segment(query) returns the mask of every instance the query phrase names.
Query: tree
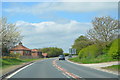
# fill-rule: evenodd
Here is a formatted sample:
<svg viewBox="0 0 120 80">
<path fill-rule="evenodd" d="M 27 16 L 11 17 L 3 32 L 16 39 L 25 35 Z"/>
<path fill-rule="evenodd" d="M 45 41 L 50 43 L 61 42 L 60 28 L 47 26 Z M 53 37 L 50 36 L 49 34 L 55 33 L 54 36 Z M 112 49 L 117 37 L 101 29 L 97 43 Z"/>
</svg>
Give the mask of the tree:
<svg viewBox="0 0 120 80">
<path fill-rule="evenodd" d="M 2 51 L 4 54 L 7 53 L 8 50 L 16 44 L 22 40 L 22 37 L 19 30 L 18 31 L 18 26 L 17 28 L 15 24 L 7 23 L 7 18 L 3 18 L 5 17 L 1 18 L 0 19 L 0 27 L 1 25 L 0 33 L 1 37 L 0 44 L 1 42 L 0 46 L 2 46 Z"/>
<path fill-rule="evenodd" d="M 47 48 L 43 48 L 39 50 L 43 52 L 41 53 L 48 53 L 47 57 L 56 57 L 62 54 L 63 54 L 63 50 L 61 48 L 53 47 L 49 47 Z"/>
<path fill-rule="evenodd" d="M 93 44 L 93 42 L 85 36 L 82 36 L 81 34 L 81 36 L 77 38 L 72 46 L 72 48 L 75 48 L 76 50 L 77 55 L 78 54 L 80 50 L 88 46 Z"/>
<path fill-rule="evenodd" d="M 118 33 L 118 20 L 116 20 L 108 16 L 106 17 L 95 17 L 95 18 L 92 22 L 93 26 L 94 27 L 87 32 L 87 36 L 96 42 L 100 43 L 98 42 L 100 42 L 104 43 L 102 42 L 108 42 L 114 40 L 116 37 L 117 39 Z"/>
</svg>

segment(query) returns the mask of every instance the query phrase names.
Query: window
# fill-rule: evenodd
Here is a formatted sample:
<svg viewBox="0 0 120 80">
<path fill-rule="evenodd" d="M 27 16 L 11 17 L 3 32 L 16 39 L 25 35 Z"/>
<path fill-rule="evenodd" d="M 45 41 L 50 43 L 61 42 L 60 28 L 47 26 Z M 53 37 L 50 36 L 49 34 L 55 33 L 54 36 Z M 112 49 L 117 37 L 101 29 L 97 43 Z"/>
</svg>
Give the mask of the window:
<svg viewBox="0 0 120 80">
<path fill-rule="evenodd" d="M 31 51 L 24 51 L 24 55 L 27 56 L 31 55 L 30 52 Z"/>
</svg>

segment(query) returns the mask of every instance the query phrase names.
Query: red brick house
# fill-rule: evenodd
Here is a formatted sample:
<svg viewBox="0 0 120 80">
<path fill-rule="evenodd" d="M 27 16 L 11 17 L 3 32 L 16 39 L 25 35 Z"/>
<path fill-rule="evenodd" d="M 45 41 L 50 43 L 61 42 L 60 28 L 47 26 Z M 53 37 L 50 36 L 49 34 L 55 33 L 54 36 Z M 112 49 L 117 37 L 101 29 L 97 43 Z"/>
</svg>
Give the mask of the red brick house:
<svg viewBox="0 0 120 80">
<path fill-rule="evenodd" d="M 21 41 L 19 44 L 20 45 L 15 46 L 14 48 L 10 49 L 10 54 L 15 53 L 13 54 L 19 53 L 23 56 L 31 56 L 31 50 L 28 48 L 22 45 Z"/>
<path fill-rule="evenodd" d="M 31 55 L 34 57 L 38 57 L 39 56 L 38 51 L 37 49 L 32 49 L 31 51 Z"/>
</svg>

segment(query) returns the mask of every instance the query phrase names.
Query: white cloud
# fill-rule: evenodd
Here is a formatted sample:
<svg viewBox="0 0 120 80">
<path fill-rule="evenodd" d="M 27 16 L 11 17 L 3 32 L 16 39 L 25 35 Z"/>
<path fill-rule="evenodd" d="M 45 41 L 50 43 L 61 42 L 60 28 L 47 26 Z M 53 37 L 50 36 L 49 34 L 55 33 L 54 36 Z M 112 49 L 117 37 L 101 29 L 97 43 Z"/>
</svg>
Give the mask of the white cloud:
<svg viewBox="0 0 120 80">
<path fill-rule="evenodd" d="M 29 13 L 36 14 L 45 14 L 49 12 L 61 11 L 76 12 L 86 12 L 99 11 L 103 11 L 117 9 L 118 7 L 118 3 L 116 2 L 117 3 L 103 2 L 44 2 L 46 3 L 41 3 L 31 6 L 24 5 L 18 6 L 15 5 L 15 6 L 8 8 L 3 9 L 4 11 L 9 12 L 23 13 L 27 13 L 31 14 Z"/>
<path fill-rule="evenodd" d="M 62 24 L 62 23 L 53 22 L 53 21 L 46 22 L 34 23 L 30 23 L 22 21 L 18 21 L 16 22 L 16 26 L 18 26 L 24 30 L 22 31 L 26 30 L 24 31 L 35 31 L 36 35 L 38 33 L 44 34 L 42 33 L 50 33 L 50 34 L 59 32 L 60 33 L 66 33 L 67 34 L 80 30 L 80 32 L 85 32 L 83 31 L 87 29 L 92 26 L 91 25 L 90 23 L 81 23 L 74 20 L 71 20 L 70 22 Z M 29 32 L 25 33 L 28 34 L 28 33 Z"/>
<path fill-rule="evenodd" d="M 88 29 L 91 28 L 91 23 L 82 23 L 72 20 L 70 22 L 63 24 L 62 24 L 55 22 L 52 21 L 48 22 L 33 23 L 23 22 L 25 21 L 20 21 L 16 22 L 16 26 L 18 26 L 22 31 L 22 35 L 24 36 L 23 43 L 25 43 L 25 44 L 29 46 L 27 47 L 33 48 L 37 48 L 41 47 L 39 48 L 46 47 L 50 47 L 50 46 L 63 48 L 65 51 L 72 45 L 74 40 L 79 36 L 82 34 L 85 34 Z"/>
<path fill-rule="evenodd" d="M 118 2 L 120 0 L 60 0 L 58 1 L 65 2 Z"/>
<path fill-rule="evenodd" d="M 14 0 L 5 0 L 2 2 L 118 2 L 120 0 L 16 0 L 18 1 Z"/>
</svg>

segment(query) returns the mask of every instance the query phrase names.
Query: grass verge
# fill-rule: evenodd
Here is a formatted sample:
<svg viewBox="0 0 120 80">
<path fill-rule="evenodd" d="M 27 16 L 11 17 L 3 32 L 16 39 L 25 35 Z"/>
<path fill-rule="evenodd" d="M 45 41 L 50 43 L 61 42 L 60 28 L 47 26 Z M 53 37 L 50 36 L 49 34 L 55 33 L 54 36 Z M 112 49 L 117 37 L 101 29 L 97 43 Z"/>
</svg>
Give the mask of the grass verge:
<svg viewBox="0 0 120 80">
<path fill-rule="evenodd" d="M 11 59 L 0 59 L 0 61 L 2 64 L 0 66 L 2 68 L 6 68 L 14 65 L 18 65 L 23 63 L 32 62 L 30 61 L 40 60 L 42 58 L 36 59 L 20 59 L 15 58 Z"/>
<path fill-rule="evenodd" d="M 107 62 L 114 61 L 118 61 L 118 59 L 113 59 L 107 55 L 103 55 L 99 56 L 95 58 L 83 58 L 79 59 L 79 57 L 70 58 L 69 60 L 75 62 L 87 64 L 94 63 L 98 63 Z"/>
<path fill-rule="evenodd" d="M 119 71 L 120 69 L 120 65 L 111 65 L 113 66 L 103 67 L 101 68 L 111 70 L 115 71 Z"/>
</svg>

